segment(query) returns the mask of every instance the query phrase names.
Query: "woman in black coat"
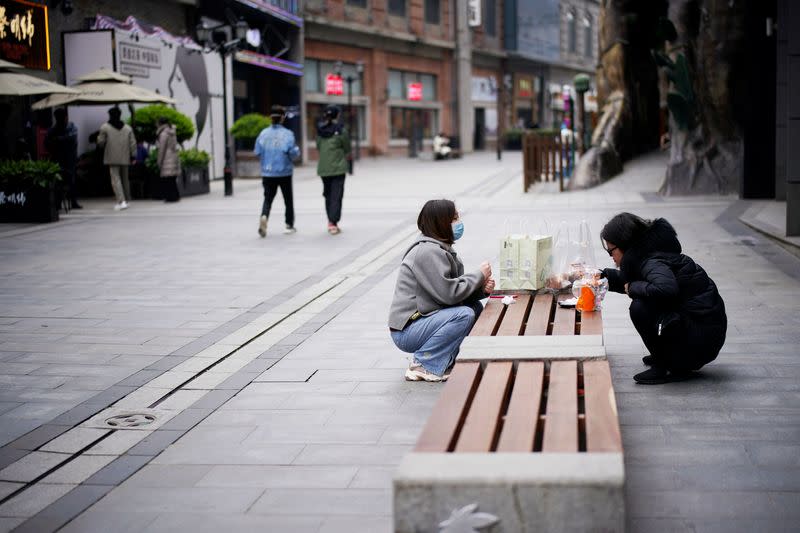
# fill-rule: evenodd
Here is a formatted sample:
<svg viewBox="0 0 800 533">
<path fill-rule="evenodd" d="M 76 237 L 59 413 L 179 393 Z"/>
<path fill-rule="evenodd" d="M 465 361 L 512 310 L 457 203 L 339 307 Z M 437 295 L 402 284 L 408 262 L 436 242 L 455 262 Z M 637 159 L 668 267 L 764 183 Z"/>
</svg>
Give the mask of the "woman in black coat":
<svg viewBox="0 0 800 533">
<path fill-rule="evenodd" d="M 661 218 L 649 221 L 629 213 L 620 213 L 611 219 L 600 232 L 605 248 L 619 269 L 605 269 L 603 273 L 609 282 L 609 290 L 630 295 L 630 316 L 650 354 L 642 359 L 651 368 L 634 376 L 634 380 L 643 384 L 658 384 L 685 379 L 689 374 L 715 359 L 723 345 L 726 337 L 727 321 L 724 303 L 714 283 L 702 268 L 689 257 L 681 253 L 681 247 L 674 229 L 669 222 Z"/>
</svg>

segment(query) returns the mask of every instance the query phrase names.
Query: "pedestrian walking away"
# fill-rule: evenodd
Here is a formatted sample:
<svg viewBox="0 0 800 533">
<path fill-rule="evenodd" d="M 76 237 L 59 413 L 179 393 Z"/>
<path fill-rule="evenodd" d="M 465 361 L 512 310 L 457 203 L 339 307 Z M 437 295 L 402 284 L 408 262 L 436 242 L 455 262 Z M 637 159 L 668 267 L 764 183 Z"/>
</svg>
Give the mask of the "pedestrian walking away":
<svg viewBox="0 0 800 533">
<path fill-rule="evenodd" d="M 316 144 L 319 155 L 317 171 L 323 182 L 323 193 L 328 221 L 327 232 L 332 235 L 340 233 L 339 223 L 341 216 L 345 179 L 348 164 L 348 160 L 352 157 L 350 139 L 348 132 L 339 121 L 340 111 L 338 106 L 330 105 L 325 108 L 322 120 L 317 125 L 317 131 Z"/>
<path fill-rule="evenodd" d="M 49 129 L 45 141 L 47 149 L 53 159 L 59 166 L 64 180 L 67 186 L 67 192 L 71 209 L 83 209 L 78 200 L 76 181 L 77 151 L 77 140 L 78 132 L 77 128 L 73 123 L 68 121 L 67 108 L 59 108 L 54 111 L 55 125 Z"/>
<path fill-rule="evenodd" d="M 273 106 L 270 116 L 271 120 L 271 125 L 261 131 L 255 143 L 254 153 L 260 157 L 262 181 L 264 196 L 258 229 L 258 233 L 262 238 L 266 236 L 268 221 L 272 204 L 279 187 L 283 196 L 285 207 L 285 234 L 295 233 L 292 188 L 293 161 L 300 157 L 300 150 L 296 143 L 294 133 L 282 125 L 285 119 L 285 112 L 282 106 Z"/>
<path fill-rule="evenodd" d="M 464 226 L 453 202 L 445 199 L 428 201 L 423 207 L 418 217 L 417 224 L 421 234 L 404 254 L 399 270 L 389 314 L 388 324 L 392 340 L 400 350 L 414 354 L 404 378 L 410 381 L 446 381 L 461 344 L 483 309 L 481 300 L 489 295 L 495 287 L 489 262 L 483 262 L 477 270 L 467 273 L 453 246 L 463 234 Z"/>
<path fill-rule="evenodd" d="M 609 280 L 609 290 L 626 294 L 631 298 L 630 317 L 650 354 L 643 358 L 643 363 L 651 368 L 634 376 L 634 380 L 642 384 L 659 384 L 686 379 L 695 371 L 716 358 L 726 340 L 727 320 L 724 302 L 715 284 L 700 265 L 684 254 L 675 230 L 669 222 L 662 218 L 648 221 L 630 213 L 620 213 L 611 219 L 600 232 L 604 247 L 619 269 L 604 269 L 603 274 Z"/>
<path fill-rule="evenodd" d="M 160 117 L 158 121 L 159 126 L 156 135 L 157 139 L 158 163 L 165 202 L 177 202 L 180 198 L 177 182 L 177 178 L 181 173 L 181 169 L 178 151 L 176 128 L 169 123 L 168 119 L 164 117 Z"/>
<path fill-rule="evenodd" d="M 116 198 L 115 210 L 127 209 L 128 203 L 131 199 L 128 172 L 131 161 L 136 155 L 136 141 L 132 128 L 121 120 L 121 109 L 114 107 L 108 110 L 109 120 L 101 126 L 97 138 L 97 145 L 104 150 L 103 163 L 108 166 L 113 190 Z"/>
</svg>

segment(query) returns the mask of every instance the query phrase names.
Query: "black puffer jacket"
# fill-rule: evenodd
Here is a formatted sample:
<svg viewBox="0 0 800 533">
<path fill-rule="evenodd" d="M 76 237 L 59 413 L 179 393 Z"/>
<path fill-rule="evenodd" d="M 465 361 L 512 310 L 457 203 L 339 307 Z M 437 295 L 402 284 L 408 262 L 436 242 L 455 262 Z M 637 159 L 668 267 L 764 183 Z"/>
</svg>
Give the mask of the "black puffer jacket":
<svg viewBox="0 0 800 533">
<path fill-rule="evenodd" d="M 629 282 L 628 293 L 632 299 L 645 299 L 668 311 L 677 312 L 683 320 L 688 320 L 699 326 L 713 326 L 725 328 L 727 321 L 724 303 L 715 284 L 702 268 L 689 257 L 681 253 L 681 247 L 674 229 L 668 221 L 661 218 L 654 220 L 650 228 L 632 245 L 624 253 L 619 270 L 606 268 L 604 272 L 609 281 L 609 289 L 616 292 L 624 292 L 624 284 Z"/>
</svg>

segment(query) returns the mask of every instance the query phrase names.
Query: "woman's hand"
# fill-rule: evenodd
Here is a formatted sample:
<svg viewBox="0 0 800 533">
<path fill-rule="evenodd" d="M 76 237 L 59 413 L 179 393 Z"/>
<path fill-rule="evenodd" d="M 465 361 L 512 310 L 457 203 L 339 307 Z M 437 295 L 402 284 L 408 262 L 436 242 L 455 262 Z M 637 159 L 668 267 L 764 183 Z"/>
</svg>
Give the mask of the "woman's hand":
<svg viewBox="0 0 800 533">
<path fill-rule="evenodd" d="M 484 261 L 480 266 L 480 270 L 484 276 L 484 280 L 488 280 L 491 278 L 492 272 L 490 263 L 488 261 Z"/>
<path fill-rule="evenodd" d="M 625 283 L 624 287 L 624 291 L 626 295 L 629 294 L 628 291 L 629 283 Z"/>
<path fill-rule="evenodd" d="M 495 280 L 491 278 L 488 278 L 484 284 L 483 290 L 484 294 L 488 295 L 492 293 L 495 287 Z"/>
</svg>

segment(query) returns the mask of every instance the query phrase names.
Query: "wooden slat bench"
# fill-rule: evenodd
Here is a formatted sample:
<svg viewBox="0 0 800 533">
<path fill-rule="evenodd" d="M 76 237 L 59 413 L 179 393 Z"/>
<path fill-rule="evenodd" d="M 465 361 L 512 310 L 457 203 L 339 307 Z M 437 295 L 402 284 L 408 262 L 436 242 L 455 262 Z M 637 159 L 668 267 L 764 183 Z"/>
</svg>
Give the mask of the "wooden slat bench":
<svg viewBox="0 0 800 533">
<path fill-rule="evenodd" d="M 573 308 L 561 308 L 556 300 L 570 298 L 568 294 L 555 295 L 541 292 L 534 294 L 530 293 L 516 294 L 515 303 L 505 306 L 498 298 L 491 298 L 468 336 L 461 345 L 458 361 L 480 360 L 555 359 L 606 359 L 606 354 L 603 340 L 601 311 L 591 312 L 578 312 Z"/>
<path fill-rule="evenodd" d="M 491 532 L 556 531 L 623 531 L 625 527 L 623 486 L 624 470 L 621 440 L 608 362 L 604 360 L 558 360 L 554 361 L 518 361 L 460 362 L 455 367 L 412 452 L 405 457 L 394 478 L 395 532 L 439 532 L 438 524 L 449 517 L 452 511 L 477 502 L 479 512 L 490 513 L 500 519 Z"/>
</svg>

